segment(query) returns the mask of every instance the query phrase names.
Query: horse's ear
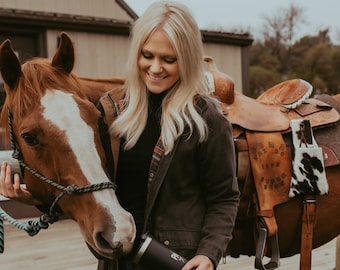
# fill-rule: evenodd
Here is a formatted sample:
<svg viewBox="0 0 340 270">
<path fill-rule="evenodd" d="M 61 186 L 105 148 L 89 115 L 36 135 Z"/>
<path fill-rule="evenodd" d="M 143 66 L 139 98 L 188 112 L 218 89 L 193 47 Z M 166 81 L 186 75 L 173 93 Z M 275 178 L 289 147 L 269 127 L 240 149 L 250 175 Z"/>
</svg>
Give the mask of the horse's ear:
<svg viewBox="0 0 340 270">
<path fill-rule="evenodd" d="M 63 69 L 66 73 L 70 73 L 72 71 L 74 64 L 74 49 L 73 44 L 71 39 L 67 34 L 63 32 L 61 35 L 60 42 L 59 46 L 52 60 L 52 66 L 57 67 Z"/>
<path fill-rule="evenodd" d="M 21 68 L 21 64 L 18 58 L 12 48 L 11 43 L 8 39 L 1 44 L 0 49 L 0 69 L 2 77 L 4 81 L 9 87 L 10 89 L 14 89 L 17 85 L 17 83 L 22 73 Z"/>
</svg>

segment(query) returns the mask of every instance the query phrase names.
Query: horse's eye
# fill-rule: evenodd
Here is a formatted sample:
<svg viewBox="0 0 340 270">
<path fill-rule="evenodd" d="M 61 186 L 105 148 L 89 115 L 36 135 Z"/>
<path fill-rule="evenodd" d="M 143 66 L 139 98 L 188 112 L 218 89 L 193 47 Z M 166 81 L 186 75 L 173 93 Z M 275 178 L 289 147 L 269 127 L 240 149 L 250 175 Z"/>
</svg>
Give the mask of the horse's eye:
<svg viewBox="0 0 340 270">
<path fill-rule="evenodd" d="M 34 136 L 28 133 L 24 133 L 22 136 L 23 140 L 24 138 L 25 143 L 29 145 L 30 146 L 34 146 L 38 144 L 39 143 L 38 139 Z"/>
</svg>

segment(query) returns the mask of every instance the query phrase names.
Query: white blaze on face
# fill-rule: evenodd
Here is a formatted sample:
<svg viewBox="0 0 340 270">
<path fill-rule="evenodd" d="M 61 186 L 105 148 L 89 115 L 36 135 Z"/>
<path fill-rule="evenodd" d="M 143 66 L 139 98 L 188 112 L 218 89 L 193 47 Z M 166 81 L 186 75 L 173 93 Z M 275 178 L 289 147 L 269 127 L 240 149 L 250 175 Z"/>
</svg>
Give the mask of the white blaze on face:
<svg viewBox="0 0 340 270">
<path fill-rule="evenodd" d="M 93 183 L 103 182 L 107 177 L 101 167 L 101 161 L 94 142 L 94 133 L 91 127 L 81 118 L 80 111 L 77 104 L 72 95 L 58 90 L 47 90 L 44 96 L 41 100 L 41 104 L 43 108 L 43 117 L 47 120 L 51 122 L 67 135 L 66 137 L 73 152 L 84 175 Z"/>
<path fill-rule="evenodd" d="M 41 101 L 41 105 L 43 109 L 42 116 L 65 133 L 66 138 L 75 156 L 83 174 L 91 184 L 107 181 L 109 180 L 101 166 L 101 162 L 94 140 L 94 131 L 81 117 L 78 105 L 72 95 L 59 90 L 47 90 Z M 135 234 L 135 229 L 132 216 L 121 207 L 114 193 L 110 188 L 99 192 L 94 192 L 93 195 L 103 208 L 107 210 L 107 214 L 111 214 L 112 221 L 107 220 L 107 224 L 112 224 L 108 227 L 112 230 L 106 230 L 104 235 L 107 242 L 114 246 L 119 242 L 124 241 L 125 249 L 131 249 Z M 88 237 L 83 230 L 82 232 L 86 240 Z"/>
</svg>

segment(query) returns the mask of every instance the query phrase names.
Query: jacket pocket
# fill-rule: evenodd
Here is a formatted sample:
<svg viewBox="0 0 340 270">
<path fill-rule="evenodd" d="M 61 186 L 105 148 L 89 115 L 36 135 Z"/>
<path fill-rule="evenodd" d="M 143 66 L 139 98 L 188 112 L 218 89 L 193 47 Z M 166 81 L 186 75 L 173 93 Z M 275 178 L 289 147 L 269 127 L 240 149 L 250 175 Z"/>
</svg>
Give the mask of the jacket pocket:
<svg viewBox="0 0 340 270">
<path fill-rule="evenodd" d="M 168 230 L 159 230 L 158 235 L 159 241 L 170 249 L 184 257 L 188 259 L 192 258 L 195 254 L 198 247 L 199 242 L 200 238 L 200 231 L 190 231 L 176 230 L 172 230 L 166 229 Z"/>
</svg>

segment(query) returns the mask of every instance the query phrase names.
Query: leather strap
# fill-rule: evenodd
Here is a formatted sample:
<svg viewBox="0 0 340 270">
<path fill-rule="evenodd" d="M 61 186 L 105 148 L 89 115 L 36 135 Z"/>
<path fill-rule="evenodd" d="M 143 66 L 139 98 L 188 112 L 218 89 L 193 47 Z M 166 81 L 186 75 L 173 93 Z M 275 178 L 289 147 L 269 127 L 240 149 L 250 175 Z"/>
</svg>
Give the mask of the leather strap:
<svg viewBox="0 0 340 270">
<path fill-rule="evenodd" d="M 105 94 L 100 100 L 100 104 L 101 103 L 105 113 L 105 119 L 106 125 L 107 125 L 109 129 L 111 124 L 119 114 L 120 110 L 118 107 L 117 103 L 113 101 L 113 100 L 109 93 Z M 120 140 L 111 135 L 110 134 L 110 138 L 112 153 L 112 155 L 114 163 L 114 172 L 118 171 L 117 170 L 117 163 L 119 152 L 119 148 Z"/>
<path fill-rule="evenodd" d="M 261 209 L 263 210 L 256 211 L 255 215 L 257 216 L 264 217 L 268 217 L 268 218 L 276 216 L 274 214 L 274 210 L 272 209 Z"/>
<path fill-rule="evenodd" d="M 302 227 L 301 237 L 300 266 L 300 270 L 310 270 L 311 268 L 312 255 L 313 239 L 314 224 L 315 220 L 316 210 L 316 203 L 315 196 L 304 196 L 303 206 Z"/>
</svg>

